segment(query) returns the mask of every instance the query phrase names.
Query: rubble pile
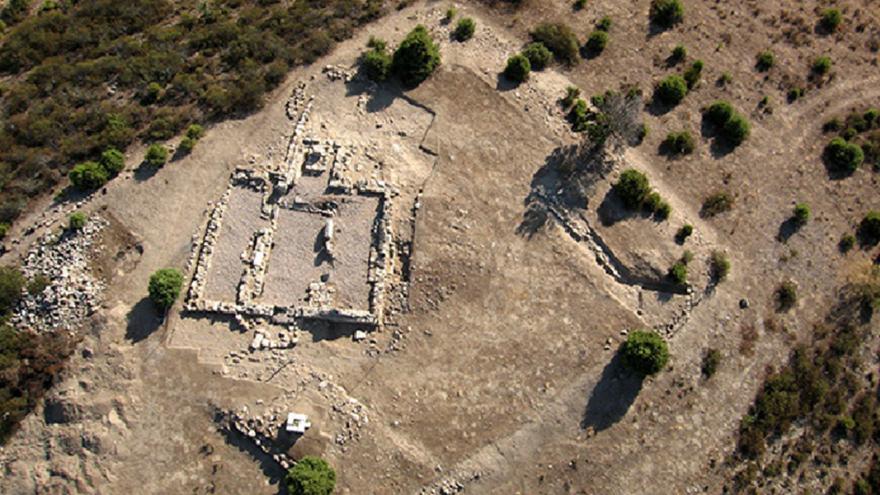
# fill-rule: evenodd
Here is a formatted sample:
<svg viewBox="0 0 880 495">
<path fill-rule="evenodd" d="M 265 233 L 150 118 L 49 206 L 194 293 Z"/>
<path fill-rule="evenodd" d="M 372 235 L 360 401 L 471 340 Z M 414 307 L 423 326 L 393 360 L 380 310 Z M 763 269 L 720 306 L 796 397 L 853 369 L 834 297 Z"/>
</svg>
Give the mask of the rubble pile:
<svg viewBox="0 0 880 495">
<path fill-rule="evenodd" d="M 43 277 L 47 284 L 41 292 L 34 294 L 26 293 L 11 316 L 11 323 L 19 329 L 29 328 L 41 331 L 71 330 L 77 328 L 84 320 L 98 309 L 104 285 L 93 276 L 90 270 L 88 256 L 100 231 L 108 225 L 107 221 L 94 215 L 80 231 L 49 232 L 39 239 L 28 252 L 24 260 L 22 271 L 30 281 Z"/>
<path fill-rule="evenodd" d="M 327 76 L 330 81 L 337 81 L 341 80 L 347 83 L 353 80 L 356 74 L 355 71 L 342 66 L 326 65 L 323 70 L 323 73 Z"/>
<path fill-rule="evenodd" d="M 277 332 L 277 339 L 273 339 L 268 330 L 264 328 L 260 328 L 255 330 L 253 339 L 248 348 L 252 351 L 271 349 L 286 349 L 294 347 L 299 342 L 299 338 L 289 331 L 283 331 Z"/>
<path fill-rule="evenodd" d="M 341 446 L 351 442 L 357 441 L 360 437 L 360 429 L 369 423 L 369 418 L 367 412 L 366 407 L 355 398 L 349 397 L 340 399 L 332 405 L 330 416 L 333 419 L 339 419 L 344 428 L 336 434 L 334 438 L 335 443 Z M 338 387 L 342 393 L 346 392 L 340 387 Z"/>
<path fill-rule="evenodd" d="M 279 464 L 284 469 L 288 469 L 296 464 L 294 460 L 276 447 L 274 439 L 279 438 L 279 432 L 283 429 L 286 418 L 279 405 L 262 414 L 254 414 L 250 412 L 247 406 L 243 406 L 237 411 L 226 411 L 221 418 L 222 426 L 231 431 L 236 431 L 249 439 L 265 453 L 272 456 L 273 460 Z"/>
</svg>

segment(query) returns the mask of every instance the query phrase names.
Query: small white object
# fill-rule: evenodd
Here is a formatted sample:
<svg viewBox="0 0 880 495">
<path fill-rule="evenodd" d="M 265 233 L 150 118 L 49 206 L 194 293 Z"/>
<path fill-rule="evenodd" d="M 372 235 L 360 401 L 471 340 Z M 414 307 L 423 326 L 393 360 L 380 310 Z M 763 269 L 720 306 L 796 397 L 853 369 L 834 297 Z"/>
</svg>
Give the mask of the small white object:
<svg viewBox="0 0 880 495">
<path fill-rule="evenodd" d="M 311 423 L 306 415 L 292 412 L 288 414 L 286 424 L 286 431 L 302 434 L 306 432 L 307 429 L 311 427 Z"/>
</svg>

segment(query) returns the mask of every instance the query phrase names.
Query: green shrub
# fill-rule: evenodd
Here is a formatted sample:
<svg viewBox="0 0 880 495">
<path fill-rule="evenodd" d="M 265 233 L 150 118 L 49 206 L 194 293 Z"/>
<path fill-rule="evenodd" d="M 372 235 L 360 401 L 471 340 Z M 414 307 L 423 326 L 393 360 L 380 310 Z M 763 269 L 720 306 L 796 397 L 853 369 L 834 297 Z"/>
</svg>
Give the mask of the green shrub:
<svg viewBox="0 0 880 495">
<path fill-rule="evenodd" d="M 684 12 L 684 8 L 680 0 L 652 0 L 649 13 L 649 16 L 652 22 L 664 28 L 669 28 L 683 20 Z"/>
<path fill-rule="evenodd" d="M 552 59 L 552 54 L 542 43 L 534 42 L 526 46 L 522 53 L 529 61 L 532 70 L 540 71 L 549 65 Z M 570 106 L 578 95 L 576 95 L 567 106 Z"/>
<path fill-rule="evenodd" d="M 655 98 L 664 105 L 673 106 L 681 102 L 687 94 L 688 88 L 686 81 L 681 76 L 675 75 L 671 75 L 660 81 L 655 90 Z"/>
<path fill-rule="evenodd" d="M 777 289 L 776 293 L 777 305 L 780 310 L 787 310 L 794 306 L 797 301 L 797 286 L 791 281 L 784 281 Z"/>
<path fill-rule="evenodd" d="M 296 463 L 288 472 L 285 479 L 288 493 L 292 495 L 329 495 L 334 491 L 336 480 L 336 476 L 335 471 L 331 468 L 327 462 L 320 458 L 311 456 L 305 456 Z"/>
<path fill-rule="evenodd" d="M 687 50 L 685 46 L 681 45 L 677 45 L 673 50 L 669 60 L 670 64 L 677 64 L 685 60 L 687 56 Z"/>
<path fill-rule="evenodd" d="M 449 23 L 454 19 L 457 14 L 457 10 L 455 7 L 451 7 L 446 10 L 444 21 L 448 23 Z"/>
<path fill-rule="evenodd" d="M 5 222 L 0 222 L 0 240 L 4 239 L 8 232 L 10 228 L 9 224 Z"/>
<path fill-rule="evenodd" d="M 685 285 L 687 282 L 688 271 L 687 264 L 680 260 L 674 263 L 670 268 L 668 274 L 669 278 L 677 285 Z"/>
<path fill-rule="evenodd" d="M 654 215 L 657 220 L 662 221 L 668 220 L 670 216 L 672 211 L 672 206 L 667 202 L 662 199 L 653 211 Z"/>
<path fill-rule="evenodd" d="M 156 306 L 163 310 L 171 307 L 179 295 L 183 282 L 183 276 L 177 269 L 160 269 L 151 275 L 149 282 L 148 289 L 149 296 L 151 300 Z"/>
<path fill-rule="evenodd" d="M 832 61 L 830 57 L 826 56 L 821 56 L 816 58 L 812 66 L 812 71 L 819 75 L 823 75 L 827 74 L 830 70 L 832 65 Z"/>
<path fill-rule="evenodd" d="M 68 222 L 68 226 L 69 230 L 74 231 L 79 231 L 84 227 L 87 222 L 88 218 L 85 213 L 77 211 L 69 215 Z"/>
<path fill-rule="evenodd" d="M 718 349 L 710 348 L 705 354 L 702 362 L 701 369 L 702 375 L 707 379 L 712 377 L 716 372 L 722 361 L 722 354 Z"/>
<path fill-rule="evenodd" d="M 652 375 L 657 373 L 665 367 L 669 359 L 669 353 L 667 344 L 661 336 L 653 331 L 636 330 L 629 333 L 627 339 L 621 347 L 621 355 L 624 365 L 637 372 L 646 375 Z"/>
<path fill-rule="evenodd" d="M 846 234 L 841 237 L 838 246 L 840 251 L 844 253 L 848 252 L 854 247 L 856 240 L 855 236 L 851 234 Z"/>
<path fill-rule="evenodd" d="M 842 21 L 842 15 L 839 9 L 833 8 L 823 10 L 820 22 L 823 28 L 830 32 L 834 31 L 838 28 Z"/>
<path fill-rule="evenodd" d="M 723 72 L 721 76 L 720 76 L 718 80 L 718 84 L 721 86 L 725 86 L 733 82 L 733 78 L 731 74 L 728 72 Z"/>
<path fill-rule="evenodd" d="M 429 77 L 440 64 L 440 56 L 439 47 L 434 43 L 427 30 L 423 25 L 418 25 L 408 34 L 395 51 L 392 58 L 392 70 L 400 79 L 403 84 L 408 87 L 415 87 Z"/>
<path fill-rule="evenodd" d="M 628 169 L 623 171 L 617 181 L 612 187 L 614 192 L 619 196 L 626 207 L 632 210 L 639 208 L 650 193 L 651 189 L 647 176 L 643 173 L 634 169 Z"/>
<path fill-rule="evenodd" d="M 202 138 L 204 135 L 205 129 L 199 124 L 191 124 L 187 129 L 185 136 L 188 138 L 196 141 Z"/>
<path fill-rule="evenodd" d="M 687 238 L 691 236 L 693 232 L 693 226 L 690 224 L 685 224 L 677 231 L 675 235 L 675 239 L 676 243 L 681 244 L 685 242 Z"/>
<path fill-rule="evenodd" d="M 73 186 L 77 189 L 83 191 L 88 191 L 97 189 L 103 186 L 109 179 L 109 175 L 105 169 L 98 162 L 89 161 L 74 166 L 69 173 L 69 178 Z"/>
<path fill-rule="evenodd" d="M 775 60 L 774 54 L 771 51 L 767 50 L 758 54 L 756 63 L 756 67 L 760 72 L 765 72 L 769 70 L 774 66 Z"/>
<path fill-rule="evenodd" d="M 600 31 L 609 32 L 613 24 L 612 19 L 608 16 L 604 16 L 596 23 L 596 29 Z"/>
<path fill-rule="evenodd" d="M 112 147 L 105 150 L 102 154 L 99 163 L 111 178 L 119 174 L 125 168 L 124 155 L 117 149 Z"/>
<path fill-rule="evenodd" d="M 875 244 L 880 241 L 880 212 L 874 211 L 869 211 L 861 221 L 859 226 L 858 233 L 859 235 L 866 244 Z"/>
<path fill-rule="evenodd" d="M 567 65 L 575 65 L 579 57 L 579 42 L 573 30 L 567 25 L 560 23 L 546 23 L 540 25 L 533 30 L 530 34 L 533 41 L 542 43 L 546 48 L 550 50 L 558 61 Z"/>
<path fill-rule="evenodd" d="M 718 127 L 722 126 L 732 118 L 735 113 L 734 109 L 730 103 L 722 100 L 718 100 L 713 103 L 704 111 L 704 115 L 711 124 Z"/>
<path fill-rule="evenodd" d="M 685 72 L 683 75 L 685 81 L 687 85 L 688 91 L 696 87 L 701 79 L 702 71 L 704 67 L 704 63 L 700 60 L 696 60 Z"/>
<path fill-rule="evenodd" d="M 721 130 L 721 135 L 726 141 L 735 146 L 738 146 L 748 138 L 750 134 L 750 125 L 746 118 L 738 114 L 734 114 L 724 125 Z"/>
<path fill-rule="evenodd" d="M 151 104 L 157 102 L 161 98 L 163 91 L 162 85 L 154 81 L 154 82 L 149 83 L 144 91 L 144 95 L 141 101 L 145 104 Z"/>
<path fill-rule="evenodd" d="M 507 62 L 504 72 L 504 76 L 508 79 L 514 82 L 519 83 L 523 82 L 528 79 L 531 70 L 531 66 L 528 58 L 521 54 L 517 54 L 510 57 Z"/>
<path fill-rule="evenodd" d="M 578 10 L 582 10 L 586 7 L 587 1 L 587 0 L 575 0 L 574 5 L 574 9 L 580 11 Z"/>
<path fill-rule="evenodd" d="M 805 225 L 809 220 L 811 216 L 811 211 L 809 205 L 805 203 L 797 203 L 793 211 L 793 219 L 797 225 Z"/>
<path fill-rule="evenodd" d="M 367 47 L 374 50 L 382 51 L 386 51 L 387 47 L 387 43 L 384 39 L 376 37 L 371 35 L 367 43 Z"/>
<path fill-rule="evenodd" d="M 567 86 L 566 89 L 566 95 L 561 101 L 564 108 L 568 108 L 572 106 L 579 98 L 580 94 L 580 89 L 574 86 Z M 586 111 L 586 108 L 583 109 Z"/>
<path fill-rule="evenodd" d="M 725 280 L 730 272 L 731 264 L 729 259 L 725 252 L 715 250 L 711 253 L 710 260 L 710 271 L 712 279 L 716 282 L 720 282 Z"/>
<path fill-rule="evenodd" d="M 164 166 L 168 159 L 168 152 L 167 148 L 159 144 L 153 144 L 148 147 L 144 160 L 147 165 L 154 167 L 160 167 Z"/>
<path fill-rule="evenodd" d="M 587 103 L 582 99 L 578 98 L 575 102 L 568 114 L 567 118 L 572 125 L 572 129 L 576 132 L 582 132 L 586 131 L 589 124 L 590 116 L 587 109 Z"/>
<path fill-rule="evenodd" d="M 178 149 L 182 154 L 186 155 L 190 154 L 196 145 L 197 141 L 187 136 L 183 137 L 178 145 Z"/>
<path fill-rule="evenodd" d="M 9 311 L 14 308 L 20 299 L 22 294 L 22 290 L 25 286 L 25 278 L 19 269 L 11 266 L 0 267 L 0 318 Z"/>
<path fill-rule="evenodd" d="M 806 88 L 802 87 L 793 87 L 789 89 L 787 94 L 787 98 L 790 103 L 792 103 L 803 97 L 806 93 Z"/>
<path fill-rule="evenodd" d="M 695 142 L 690 132 L 686 131 L 680 132 L 670 132 L 662 143 L 661 146 L 670 153 L 676 155 L 684 155 L 692 153 L 695 148 Z"/>
<path fill-rule="evenodd" d="M 454 39 L 460 42 L 468 41 L 475 34 L 476 22 L 471 18 L 467 17 L 459 20 L 453 33 Z"/>
<path fill-rule="evenodd" d="M 858 144 L 850 143 L 839 137 L 835 137 L 826 146 L 823 154 L 825 160 L 829 167 L 836 171 L 846 173 L 853 173 L 860 167 L 864 160 L 864 152 Z"/>
<path fill-rule="evenodd" d="M 360 66 L 366 76 L 371 80 L 377 82 L 385 81 L 390 73 L 392 64 L 392 57 L 383 49 L 374 48 L 363 53 L 360 59 Z"/>
<path fill-rule="evenodd" d="M 593 56 L 600 54 L 606 48 L 609 38 L 608 32 L 597 30 L 591 33 L 587 41 L 586 46 L 587 51 Z"/>
<path fill-rule="evenodd" d="M 716 192 L 705 199 L 702 205 L 701 212 L 703 216 L 712 217 L 724 212 L 728 211 L 733 207 L 734 199 L 729 193 L 723 191 L 719 192 Z"/>
</svg>

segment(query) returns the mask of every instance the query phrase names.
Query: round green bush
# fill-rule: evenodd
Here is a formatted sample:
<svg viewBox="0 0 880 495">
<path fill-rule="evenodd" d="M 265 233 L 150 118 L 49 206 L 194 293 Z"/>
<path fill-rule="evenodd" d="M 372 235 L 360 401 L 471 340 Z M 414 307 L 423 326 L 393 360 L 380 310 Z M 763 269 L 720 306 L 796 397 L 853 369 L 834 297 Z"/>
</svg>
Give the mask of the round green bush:
<svg viewBox="0 0 880 495">
<path fill-rule="evenodd" d="M 460 42 L 468 41 L 475 34 L 476 22 L 471 18 L 467 17 L 459 20 L 453 33 L 454 39 Z"/>
<path fill-rule="evenodd" d="M 202 138 L 205 131 L 203 127 L 199 124 L 191 124 L 187 129 L 186 133 L 186 137 L 196 141 Z"/>
<path fill-rule="evenodd" d="M 858 233 L 863 241 L 868 244 L 876 244 L 880 239 L 880 212 L 874 211 L 870 211 L 865 216 L 860 223 Z"/>
<path fill-rule="evenodd" d="M 822 27 L 829 31 L 834 31 L 838 28 L 842 21 L 842 15 L 839 9 L 834 8 L 830 8 L 822 11 L 821 23 Z"/>
<path fill-rule="evenodd" d="M 645 174 L 635 169 L 628 169 L 622 172 L 617 182 L 612 186 L 614 191 L 621 199 L 626 207 L 630 209 L 634 209 L 639 208 L 651 192 L 649 181 Z"/>
<path fill-rule="evenodd" d="M 688 88 L 686 81 L 681 76 L 675 75 L 671 75 L 660 81 L 655 90 L 655 96 L 662 104 L 673 106 L 681 102 L 687 94 Z"/>
<path fill-rule="evenodd" d="M 853 143 L 849 143 L 840 137 L 835 137 L 826 146 L 824 151 L 825 159 L 830 168 L 843 173 L 853 173 L 860 167 L 864 160 L 864 155 L 863 151 L 859 145 Z"/>
<path fill-rule="evenodd" d="M 102 187 L 109 179 L 109 175 L 106 169 L 98 163 L 93 161 L 89 161 L 74 166 L 69 173 L 69 178 L 74 187 L 82 191 L 89 191 Z"/>
<path fill-rule="evenodd" d="M 804 203 L 798 203 L 795 207 L 793 211 L 793 218 L 795 222 L 799 225 L 803 225 L 807 223 L 811 216 L 811 210 L 808 204 Z"/>
<path fill-rule="evenodd" d="M 684 12 L 684 8 L 680 0 L 652 0 L 649 13 L 649 16 L 652 22 L 664 28 L 669 28 L 683 20 Z"/>
<path fill-rule="evenodd" d="M 669 278 L 677 285 L 683 285 L 687 283 L 687 279 L 688 273 L 687 264 L 682 261 L 678 261 L 670 267 L 668 274 Z"/>
<path fill-rule="evenodd" d="M 722 126 L 732 118 L 735 112 L 731 104 L 722 100 L 718 100 L 713 103 L 705 110 L 704 115 L 710 123 L 716 126 Z"/>
<path fill-rule="evenodd" d="M 144 160 L 148 165 L 155 167 L 160 167 L 164 166 L 168 159 L 168 149 L 159 144 L 152 144 L 147 151 Z"/>
<path fill-rule="evenodd" d="M 391 70 L 392 61 L 391 56 L 383 50 L 373 48 L 362 55 L 360 60 L 361 68 L 366 76 L 372 81 L 379 82 L 386 80 Z"/>
<path fill-rule="evenodd" d="M 334 491 L 336 480 L 336 474 L 326 461 L 320 458 L 312 456 L 305 456 L 297 462 L 295 466 L 289 470 L 286 476 L 286 483 L 289 495 L 329 495 Z"/>
<path fill-rule="evenodd" d="M 521 54 L 517 54 L 508 59 L 504 72 L 505 77 L 513 82 L 520 83 L 528 79 L 531 70 L 531 66 L 528 58 Z"/>
<path fill-rule="evenodd" d="M 125 168 L 124 155 L 117 149 L 112 147 L 105 150 L 102 154 L 99 163 L 111 177 L 117 175 Z"/>
<path fill-rule="evenodd" d="M 187 136 L 180 141 L 178 146 L 178 150 L 182 153 L 187 155 L 191 153 L 195 146 L 198 141 Z"/>
<path fill-rule="evenodd" d="M 684 131 L 680 132 L 670 132 L 661 145 L 670 153 L 676 155 L 684 155 L 692 153 L 695 148 L 695 142 L 689 131 Z"/>
<path fill-rule="evenodd" d="M 744 117 L 738 114 L 734 114 L 724 125 L 721 132 L 724 139 L 734 145 L 739 145 L 749 137 L 750 133 L 750 124 Z"/>
<path fill-rule="evenodd" d="M 670 63 L 676 64 L 686 59 L 687 54 L 687 50 L 685 46 L 681 45 L 677 45 L 673 50 L 670 59 Z"/>
<path fill-rule="evenodd" d="M 609 40 L 609 36 L 606 31 L 596 30 L 591 33 L 587 41 L 586 46 L 587 50 L 593 55 L 597 55 L 605 49 Z"/>
<path fill-rule="evenodd" d="M 758 54 L 756 63 L 756 67 L 759 71 L 764 72 L 770 70 L 774 66 L 775 60 L 774 54 L 770 50 L 764 51 Z"/>
<path fill-rule="evenodd" d="M 75 231 L 81 230 L 85 225 L 88 219 L 88 217 L 83 213 L 78 211 L 71 214 L 68 219 L 68 226 L 70 230 Z"/>
<path fill-rule="evenodd" d="M 152 274 L 149 281 L 148 289 L 149 297 L 157 307 L 164 310 L 172 306 L 179 295 L 183 284 L 183 275 L 176 269 L 166 268 L 168 269 L 161 269 Z"/>
<path fill-rule="evenodd" d="M 557 60 L 567 65 L 575 65 L 579 59 L 579 42 L 574 32 L 569 26 L 559 23 L 547 23 L 539 25 L 530 34 L 533 41 L 541 43 L 551 51 Z"/>
<path fill-rule="evenodd" d="M 522 53 L 529 61 L 532 70 L 540 71 L 549 65 L 553 56 L 549 49 L 542 43 L 534 42 L 526 46 Z M 570 102 L 574 102 L 573 98 Z"/>
<path fill-rule="evenodd" d="M 688 90 L 690 90 L 697 86 L 701 78 L 703 67 L 704 69 L 704 62 L 701 60 L 697 60 L 684 72 L 683 77 L 686 83 Z"/>
<path fill-rule="evenodd" d="M 406 37 L 394 52 L 392 59 L 392 70 L 400 79 L 403 84 L 408 87 L 415 87 L 429 77 L 440 64 L 440 55 L 439 48 L 434 42 L 424 25 L 417 25 Z"/>
<path fill-rule="evenodd" d="M 819 56 L 814 62 L 812 66 L 812 70 L 817 74 L 822 75 L 827 74 L 830 70 L 832 65 L 832 61 L 830 57 L 826 56 Z"/>
<path fill-rule="evenodd" d="M 596 29 L 600 31 L 609 32 L 613 24 L 612 19 L 608 16 L 604 16 L 598 21 L 596 25 Z"/>
<path fill-rule="evenodd" d="M 25 286 L 25 278 L 19 269 L 11 266 L 0 267 L 0 317 L 15 307 L 22 295 L 22 290 Z"/>
<path fill-rule="evenodd" d="M 624 365 L 635 371 L 645 375 L 652 375 L 662 370 L 669 361 L 669 353 L 667 344 L 663 338 L 655 332 L 651 331 L 637 330 L 630 333 L 621 348 L 621 355 Z"/>
</svg>

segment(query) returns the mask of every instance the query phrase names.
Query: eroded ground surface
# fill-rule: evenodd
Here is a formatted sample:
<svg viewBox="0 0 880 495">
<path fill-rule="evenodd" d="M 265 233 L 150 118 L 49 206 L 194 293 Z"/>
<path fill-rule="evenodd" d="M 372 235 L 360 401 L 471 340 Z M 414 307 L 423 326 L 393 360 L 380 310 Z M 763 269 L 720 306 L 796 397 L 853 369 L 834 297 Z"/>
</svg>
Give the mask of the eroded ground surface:
<svg viewBox="0 0 880 495">
<path fill-rule="evenodd" d="M 839 78 L 795 106 L 768 115 L 751 109 L 777 83 L 754 79 L 750 55 L 764 47 L 745 37 L 737 52 L 712 52 L 725 32 L 771 31 L 776 7 L 693 5 L 694 29 L 648 36 L 649 54 L 634 52 L 645 39 L 647 5 L 602 4 L 571 21 L 585 27 L 605 13 L 617 19 L 608 53 L 569 72 L 545 71 L 515 89 L 497 78 L 507 56 L 521 45 L 527 25 L 474 9 L 479 28 L 473 41 L 451 43 L 441 4 L 416 5 L 371 26 L 316 66 L 295 71 L 259 114 L 213 127 L 191 156 L 171 163 L 147 179 L 129 170 L 87 206 L 109 212 L 111 229 L 94 270 L 108 286 L 102 311 L 88 330 L 66 377 L 2 452 L 2 493 L 277 493 L 283 466 L 220 417 L 227 411 L 269 417 L 295 410 L 309 414 L 315 426 L 305 438 L 279 442 L 283 452 L 320 454 L 337 468 L 340 493 L 570 493 L 679 493 L 720 490 L 715 466 L 735 447 L 734 434 L 767 365 L 781 361 L 787 344 L 820 316 L 838 285 L 871 263 L 868 252 L 838 255 L 835 242 L 870 206 L 875 177 L 865 170 L 845 182 L 829 181 L 820 163 L 819 119 L 877 96 L 874 76 Z M 385 326 L 357 341 L 352 336 L 370 328 L 313 321 L 291 328 L 262 321 L 245 327 L 226 316 L 172 311 L 164 320 L 144 297 L 148 275 L 162 266 L 187 267 L 213 203 L 225 193 L 232 169 L 282 163 L 295 122 L 287 102 L 301 81 L 315 98 L 307 132 L 355 149 L 351 178 L 383 182 L 397 190 L 392 217 L 396 263 L 388 276 Z M 575 142 L 555 101 L 573 80 L 588 96 L 627 82 L 649 87 L 670 48 L 683 40 L 711 64 L 703 85 L 680 110 L 645 117 L 653 130 L 646 142 L 618 157 L 611 175 L 600 177 L 585 204 L 558 206 L 553 153 Z M 441 41 L 443 65 L 431 79 L 407 93 L 352 78 L 354 62 L 370 34 L 394 43 L 420 21 Z M 299 302 L 323 267 L 314 257 L 324 219 L 282 214 L 262 298 L 269 304 Z M 752 139 L 733 153 L 717 154 L 704 139 L 694 156 L 672 162 L 654 151 L 668 130 L 700 126 L 699 107 L 721 96 L 752 116 Z M 262 224 L 260 194 L 235 188 L 208 277 L 208 296 L 235 300 L 242 269 L 241 254 Z M 639 326 L 658 328 L 670 339 L 672 369 L 643 382 L 622 369 L 614 353 L 623 331 Z M 644 170 L 674 210 L 669 222 L 616 217 L 610 183 L 628 165 Z M 343 226 L 338 241 L 352 247 L 335 274 L 343 306 L 363 307 L 370 234 L 355 225 Z M 671 239 L 682 223 L 694 224 L 692 293 L 673 293 L 638 277 L 662 274 L 684 249 Z M 783 244 L 776 237 L 794 202 L 809 197 L 816 221 Z M 736 209 L 718 219 L 698 215 L 703 196 L 723 187 L 736 192 Z M 803 298 L 792 314 L 775 314 L 771 292 L 783 277 L 797 280 Z M 728 281 L 711 288 L 706 258 L 715 248 L 729 253 L 734 267 Z M 256 326 L 270 335 L 291 331 L 298 343 L 290 349 L 250 350 Z M 708 345 L 723 349 L 726 362 L 710 383 L 700 379 L 700 361 Z M 327 193 L 322 182 L 306 180 L 291 193 L 314 198 Z M 376 206 L 364 199 L 343 206 L 368 223 Z M 820 47 L 781 48 L 793 67 Z M 530 15 L 570 18 L 567 6 L 547 6 Z M 865 61 L 837 46 L 838 65 L 855 66 Z M 711 82 L 723 69 L 733 73 L 733 87 L 719 88 Z M 757 332 L 752 350 L 741 351 L 746 328 Z"/>
</svg>

